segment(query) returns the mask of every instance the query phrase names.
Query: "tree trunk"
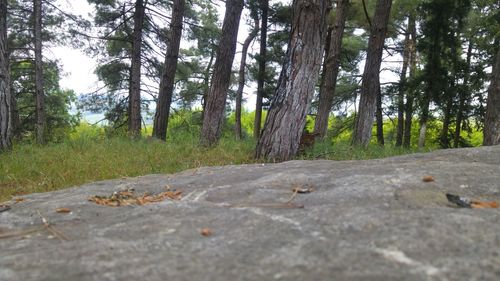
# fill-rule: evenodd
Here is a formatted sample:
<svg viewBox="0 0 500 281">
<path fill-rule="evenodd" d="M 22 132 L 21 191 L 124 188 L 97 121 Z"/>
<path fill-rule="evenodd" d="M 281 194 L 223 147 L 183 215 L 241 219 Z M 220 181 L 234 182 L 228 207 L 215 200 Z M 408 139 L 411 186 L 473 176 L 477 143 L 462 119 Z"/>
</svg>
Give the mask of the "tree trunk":
<svg viewBox="0 0 500 281">
<path fill-rule="evenodd" d="M 500 144 L 500 47 L 498 49 L 495 62 L 492 68 L 492 77 L 488 93 L 487 107 L 486 111 L 484 133 L 483 145 L 496 145 Z"/>
<path fill-rule="evenodd" d="M 466 61 L 465 71 L 464 75 L 463 84 L 460 90 L 459 99 L 459 106 L 457 110 L 457 114 L 455 126 L 454 143 L 454 147 L 458 149 L 460 141 L 460 136 L 462 124 L 464 118 L 466 101 L 467 99 L 467 95 L 469 91 L 469 87 L 468 83 L 470 76 L 470 70 L 472 53 L 473 45 L 470 39 L 468 46 Z"/>
<path fill-rule="evenodd" d="M 209 93 L 207 98 L 200 141 L 202 145 L 209 146 L 216 144 L 220 138 L 222 125 L 224 117 L 224 111 L 227 95 L 227 91 L 229 87 L 232 63 L 235 55 L 237 37 L 240 19 L 244 3 L 244 0 L 226 0 L 226 10 L 221 34 L 222 34 L 218 49 Z"/>
<path fill-rule="evenodd" d="M 404 102 L 406 89 L 407 89 L 406 84 L 407 79 L 406 76 L 409 63 L 410 55 L 409 45 L 410 37 L 410 29 L 409 31 L 410 24 L 410 20 L 409 18 L 407 29 L 405 33 L 404 45 L 403 56 L 403 63 L 401 71 L 400 78 L 398 96 L 397 102 L 398 106 L 398 117 L 397 128 L 396 141 L 395 146 L 399 147 L 403 144 L 404 126 L 404 116 L 405 106 Z"/>
<path fill-rule="evenodd" d="M 306 115 L 310 106 L 318 76 L 326 30 L 326 25 L 325 21 L 328 1 L 324 0 L 294 0 L 293 5 L 293 11 L 290 41 L 288 46 L 286 58 L 280 76 L 277 89 L 270 108 L 261 137 L 258 142 L 256 149 L 256 158 L 265 158 L 276 161 L 285 161 L 291 159 L 298 151 L 300 139 L 306 120 Z"/>
<path fill-rule="evenodd" d="M 161 77 L 159 93 L 153 127 L 153 131 L 152 136 L 166 141 L 170 108 L 172 100 L 174 88 L 175 76 L 177 67 L 179 51 L 182 33 L 182 24 L 185 5 L 185 0 L 174 0 L 172 7 L 172 18 L 170 24 L 170 38 L 168 47 L 165 58 L 163 72 Z"/>
<path fill-rule="evenodd" d="M 440 142 L 441 148 L 449 148 L 449 139 L 448 137 L 449 127 L 451 120 L 451 109 L 453 105 L 453 98 L 450 94 L 447 98 L 446 104 L 444 109 L 443 124 L 441 133 L 440 138 Z M 450 90 L 454 91 L 456 91 L 452 89 L 456 87 L 453 84 Z"/>
<path fill-rule="evenodd" d="M 11 117 L 11 95 L 10 88 L 9 69 L 7 43 L 7 26 L 6 22 L 7 14 L 7 0 L 0 0 L 0 152 L 11 148 L 12 142 L 11 144 L 12 131 L 11 124 L 12 126 Z"/>
<path fill-rule="evenodd" d="M 140 137 L 141 129 L 141 60 L 142 36 L 145 13 L 145 8 L 143 0 L 137 0 L 135 3 L 135 9 L 133 17 L 134 21 L 134 26 L 132 42 L 131 74 L 130 80 L 129 101 L 129 110 L 128 108 L 129 116 L 128 125 L 129 137 L 136 138 Z"/>
<path fill-rule="evenodd" d="M 45 100 L 43 77 L 42 52 L 42 40 L 41 36 L 42 28 L 42 0 L 34 0 L 34 23 L 35 67 L 35 86 L 36 108 L 36 134 L 35 132 L 36 140 L 37 144 L 44 144 L 46 140 L 45 132 L 46 130 L 46 123 Z"/>
<path fill-rule="evenodd" d="M 368 45 L 367 56 L 363 76 L 358 114 L 356 119 L 356 123 L 353 134 L 353 144 L 366 146 L 369 144 L 372 132 L 373 122 L 376 106 L 377 91 L 380 86 L 379 75 L 383 49 L 387 28 L 392 2 L 392 0 L 378 0 L 376 7 Z"/>
<path fill-rule="evenodd" d="M 377 133 L 377 141 L 378 145 L 383 146 L 384 146 L 384 141 L 383 126 L 382 97 L 380 86 L 379 87 L 377 95 L 377 106 L 376 113 Z"/>
<path fill-rule="evenodd" d="M 342 41 L 347 15 L 347 11 L 349 4 L 349 0 L 337 0 L 336 14 L 334 23 L 331 27 L 331 34 L 329 42 L 326 42 L 328 48 L 325 55 L 323 71 L 323 77 L 320 88 L 318 111 L 315 123 L 314 131 L 318 136 L 318 137 L 323 139 L 326 135 L 328 127 L 328 121 L 335 93 L 335 88 L 340 64 L 340 60 Z"/>
<path fill-rule="evenodd" d="M 259 139 L 261 132 L 262 115 L 262 111 L 264 91 L 265 76 L 266 60 L 266 56 L 267 48 L 266 50 L 267 40 L 267 32 L 268 12 L 269 0 L 260 0 L 261 2 L 262 20 L 261 27 L 260 42 L 259 65 L 258 73 L 257 90 L 256 105 L 254 123 L 254 130 L 253 134 L 255 139 Z"/>
<path fill-rule="evenodd" d="M 258 33 L 259 29 L 259 22 L 258 18 L 254 18 L 254 27 L 245 40 L 242 47 L 242 51 L 240 65 L 238 83 L 238 88 L 236 94 L 236 98 L 235 121 L 235 135 L 238 140 L 242 139 L 241 120 L 242 102 L 243 92 L 245 84 L 245 77 L 246 61 L 248 49 L 250 44 L 254 39 Z"/>
<path fill-rule="evenodd" d="M 421 115 L 419 123 L 420 127 L 419 133 L 418 148 L 423 148 L 425 145 L 426 134 L 427 128 L 427 123 L 429 115 L 429 110 L 430 98 L 427 93 L 424 93 L 424 96 L 422 101 L 421 110 Z"/>
<path fill-rule="evenodd" d="M 407 97 L 405 107 L 405 119 L 403 141 L 403 146 L 407 148 L 411 147 L 411 133 L 413 117 L 413 111 L 415 90 L 413 86 L 407 93 Z M 416 55 L 417 57 L 416 44 L 416 36 L 415 17 L 412 12 L 409 17 L 408 29 L 410 35 L 409 46 L 408 46 L 410 58 L 409 59 L 410 69 L 409 78 L 412 82 L 415 78 L 417 69 L 416 61 L 417 62 Z"/>
<path fill-rule="evenodd" d="M 202 121 L 204 118 L 207 98 L 210 90 L 210 70 L 212 69 L 212 65 L 215 57 L 215 52 L 213 48 L 212 48 L 209 61 L 204 72 L 204 79 L 203 77 L 204 84 L 204 88 L 202 100 Z"/>
</svg>

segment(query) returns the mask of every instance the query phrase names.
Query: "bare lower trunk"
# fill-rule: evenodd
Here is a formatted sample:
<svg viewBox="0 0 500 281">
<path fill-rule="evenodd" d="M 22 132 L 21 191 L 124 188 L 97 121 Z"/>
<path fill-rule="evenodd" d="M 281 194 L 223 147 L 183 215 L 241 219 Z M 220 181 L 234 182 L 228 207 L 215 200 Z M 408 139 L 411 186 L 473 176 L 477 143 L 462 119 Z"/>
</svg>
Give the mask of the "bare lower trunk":
<svg viewBox="0 0 500 281">
<path fill-rule="evenodd" d="M 11 116 L 11 95 L 10 88 L 9 69 L 7 43 L 7 26 L 6 22 L 7 14 L 7 0 L 0 0 L 0 152 L 11 148 L 12 127 Z"/>
<path fill-rule="evenodd" d="M 449 131 L 449 127 L 451 120 L 451 114 L 452 100 L 450 96 L 445 106 L 444 113 L 443 124 L 440 138 L 440 142 L 441 148 L 449 148 L 449 140 L 448 135 Z"/>
<path fill-rule="evenodd" d="M 228 0 L 226 3 L 226 10 L 221 34 L 222 34 L 217 53 L 210 90 L 207 98 L 200 141 L 202 145 L 209 146 L 216 144 L 220 138 L 222 125 L 224 118 L 224 112 L 227 95 L 227 91 L 229 87 L 232 63 L 234 58 L 236 47 L 236 43 L 241 13 L 243 8 L 244 0 Z"/>
<path fill-rule="evenodd" d="M 403 55 L 403 63 L 400 76 L 399 88 L 397 101 L 398 107 L 398 113 L 397 128 L 396 141 L 395 146 L 401 146 L 403 142 L 404 128 L 404 123 L 405 123 L 404 119 L 405 103 L 404 105 L 405 94 L 407 89 L 406 84 L 407 79 L 406 76 L 410 58 L 409 42 L 410 40 L 410 18 L 408 21 L 408 26 L 405 35 Z"/>
<path fill-rule="evenodd" d="M 35 134 L 37 143 L 40 144 L 44 144 L 46 141 L 45 130 L 46 132 L 46 123 L 45 100 L 43 77 L 42 52 L 42 40 L 41 36 L 42 28 L 42 0 L 34 0 L 34 11 L 35 23 L 34 28 L 35 42 L 35 86 L 36 108 L 36 130 Z"/>
<path fill-rule="evenodd" d="M 266 55 L 267 51 L 266 47 L 267 43 L 267 32 L 268 12 L 269 0 L 260 0 L 261 2 L 262 19 L 261 28 L 259 61 L 259 65 L 257 87 L 256 107 L 255 111 L 254 126 L 254 130 L 253 134 L 255 139 L 259 139 L 261 131 L 262 115 L 262 111 L 264 91 L 265 74 L 266 62 Z"/>
<path fill-rule="evenodd" d="M 379 88 L 377 96 L 377 108 L 376 112 L 377 132 L 377 141 L 378 145 L 383 146 L 384 146 L 384 142 L 383 125 L 382 103 L 382 94 L 379 85 Z"/>
<path fill-rule="evenodd" d="M 140 137 L 141 129 L 141 85 L 140 87 L 141 79 L 141 59 L 142 39 L 142 35 L 144 22 L 145 8 L 143 0 L 137 0 L 135 4 L 134 21 L 134 26 L 132 47 L 131 70 L 129 100 L 129 118 L 128 123 L 129 137 L 136 138 Z"/>
<path fill-rule="evenodd" d="M 206 106 L 206 102 L 210 89 L 210 71 L 212 68 L 213 62 L 215 58 L 215 52 L 213 48 L 210 54 L 210 58 L 205 70 L 204 75 L 204 80 L 203 78 L 204 84 L 204 89 L 202 99 L 202 120 L 204 119 L 204 115 Z"/>
<path fill-rule="evenodd" d="M 356 123 L 353 134 L 353 144 L 366 146 L 369 144 L 372 132 L 373 122 L 376 106 L 377 93 L 380 86 L 379 75 L 383 49 L 387 28 L 392 2 L 392 0 L 378 0 L 377 3 L 369 40 L 367 54 L 362 83 L 358 114 L 356 119 Z"/>
<path fill-rule="evenodd" d="M 259 23 L 258 19 L 254 19 L 254 27 L 250 33 L 246 38 L 242 47 L 242 52 L 240 64 L 238 84 L 238 89 L 236 93 L 236 98 L 235 121 L 235 135 L 238 140 L 242 138 L 241 121 L 242 100 L 245 83 L 245 77 L 246 61 L 248 49 L 250 44 L 254 39 L 258 33 L 259 29 Z"/>
<path fill-rule="evenodd" d="M 319 73 L 319 69 L 326 29 L 325 19 L 328 0 L 295 0 L 293 4 L 293 17 L 291 29 L 290 40 L 287 51 L 286 61 L 283 66 L 275 96 L 272 101 L 262 134 L 258 142 L 256 150 L 256 157 L 277 161 L 285 161 L 292 158 L 298 151 L 300 140 L 312 98 Z"/>
<path fill-rule="evenodd" d="M 182 23 L 184 11 L 185 0 L 174 0 L 172 8 L 172 17 L 170 25 L 170 41 L 165 58 L 163 73 L 161 79 L 158 99 L 154 121 L 152 135 L 159 139 L 166 140 L 170 108 L 172 100 L 174 89 L 175 76 L 177 67 L 180 44 L 182 32 Z"/>
<path fill-rule="evenodd" d="M 424 100 L 422 106 L 422 111 L 420 121 L 419 139 L 418 142 L 418 148 L 423 148 L 425 145 L 427 127 L 427 123 L 429 115 L 429 104 L 430 102 L 428 97 L 424 97 Z"/>
<path fill-rule="evenodd" d="M 320 138 L 324 138 L 326 135 L 328 127 L 328 121 L 335 93 L 335 88 L 340 64 L 342 41 L 347 15 L 347 11 L 349 4 L 349 0 L 337 0 L 336 14 L 334 23 L 331 27 L 331 34 L 329 42 L 326 42 L 328 48 L 325 53 L 323 73 L 323 77 L 320 89 L 318 111 L 315 123 L 314 131 Z"/>
<path fill-rule="evenodd" d="M 487 108 L 486 112 L 485 121 L 484 136 L 483 145 L 496 145 L 500 144 L 500 47 L 496 55 L 496 59 L 492 69 L 492 77 L 488 93 Z"/>
</svg>

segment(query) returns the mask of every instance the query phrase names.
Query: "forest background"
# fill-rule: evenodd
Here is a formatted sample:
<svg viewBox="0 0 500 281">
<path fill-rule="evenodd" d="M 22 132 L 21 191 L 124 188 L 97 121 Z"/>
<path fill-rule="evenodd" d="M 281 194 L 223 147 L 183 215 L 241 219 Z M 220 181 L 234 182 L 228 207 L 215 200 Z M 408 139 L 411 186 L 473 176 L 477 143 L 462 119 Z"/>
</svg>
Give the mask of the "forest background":
<svg viewBox="0 0 500 281">
<path fill-rule="evenodd" d="M 398 0 L 310 1 L 323 10 L 303 12 L 299 9 L 306 1 L 283 1 L 135 0 L 89 0 L 90 14 L 75 11 L 75 5 L 65 1 L 39 0 L 30 1 L 2 0 L 2 12 L 6 28 L 5 44 L 10 86 L 10 139 L 0 157 L 0 200 L 27 193 L 52 190 L 96 180 L 153 173 L 170 173 L 199 166 L 287 160 L 291 158 L 364 159 L 439 148 L 477 146 L 485 142 L 483 134 L 489 123 L 497 124 L 500 104 L 496 104 L 497 115 L 486 114 L 494 84 L 500 43 L 500 7 L 496 0 Z M 306 74 L 307 79 L 284 97 L 303 92 L 302 97 L 300 118 L 280 127 L 292 136 L 278 141 L 266 136 L 266 114 L 273 106 L 278 109 L 280 88 L 284 77 L 283 66 L 295 66 L 290 50 L 294 50 L 294 31 L 300 28 L 322 39 L 307 57 L 317 57 Z M 79 63 L 84 70 L 93 65 L 94 79 L 79 75 L 79 83 L 64 81 L 64 66 L 71 58 L 57 61 L 58 53 L 69 48 L 79 50 L 93 59 Z M 81 117 L 90 112 L 102 117 L 102 122 L 87 122 Z M 380 54 L 375 56 L 375 39 L 377 30 L 381 31 Z M 300 15 L 318 20 L 297 27 Z M 367 60 L 370 66 L 378 55 L 380 63 L 375 69 L 366 68 Z M 316 143 L 300 143 L 310 132 Z M 270 149 L 277 142 L 288 144 L 276 151 Z"/>
</svg>

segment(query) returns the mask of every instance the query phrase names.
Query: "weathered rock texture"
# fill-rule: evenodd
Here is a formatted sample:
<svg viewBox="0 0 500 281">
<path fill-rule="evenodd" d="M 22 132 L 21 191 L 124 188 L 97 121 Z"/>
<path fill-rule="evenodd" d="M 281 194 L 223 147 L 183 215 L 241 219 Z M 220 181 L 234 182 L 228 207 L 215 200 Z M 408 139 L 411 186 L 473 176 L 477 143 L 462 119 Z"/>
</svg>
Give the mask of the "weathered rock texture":
<svg viewBox="0 0 500 281">
<path fill-rule="evenodd" d="M 29 235 L 0 239 L 0 280 L 301 280 L 500 280 L 500 210 L 456 208 L 448 204 L 444 194 L 448 192 L 485 200 L 500 200 L 500 146 L 472 149 L 443 150 L 428 154 L 419 154 L 371 161 L 293 161 L 279 164 L 249 165 L 203 168 L 174 175 L 155 175 L 99 182 L 56 192 L 26 196 L 26 201 L 11 205 L 11 209 L 0 214 L 0 234 L 42 225 L 37 210 L 72 240 L 64 241 L 52 237 L 44 230 Z M 167 185 L 184 193 L 183 199 L 132 207 L 105 207 L 86 200 L 93 195 L 108 195 L 112 192 L 133 188 L 138 192 L 162 192 Z M 313 193 L 296 195 L 292 202 L 305 208 L 277 208 L 276 202 L 285 202 L 291 198 L 293 186 L 314 186 Z M 63 214 L 54 212 L 59 207 L 69 207 L 73 213 Z M 214 234 L 206 237 L 200 234 L 201 228 L 210 228 Z M 429 175 L 435 177 L 435 182 L 423 182 L 422 178 Z"/>
</svg>

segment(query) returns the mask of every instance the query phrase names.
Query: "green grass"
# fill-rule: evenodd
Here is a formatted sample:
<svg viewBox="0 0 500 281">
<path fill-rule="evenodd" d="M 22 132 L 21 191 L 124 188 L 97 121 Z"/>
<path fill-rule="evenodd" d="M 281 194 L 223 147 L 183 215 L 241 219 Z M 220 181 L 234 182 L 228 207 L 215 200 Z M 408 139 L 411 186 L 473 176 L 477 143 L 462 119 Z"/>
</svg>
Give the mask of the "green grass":
<svg viewBox="0 0 500 281">
<path fill-rule="evenodd" d="M 188 169 L 204 166 L 215 166 L 232 164 L 255 163 L 254 154 L 255 142 L 252 138 L 253 119 L 249 117 L 252 113 L 244 112 L 244 126 L 246 139 L 242 141 L 235 141 L 232 131 L 231 117 L 224 125 L 224 136 L 217 147 L 209 148 L 199 147 L 200 116 L 188 111 L 180 111 L 174 116 L 169 124 L 169 139 L 164 142 L 145 137 L 137 141 L 132 141 L 124 137 L 113 137 L 103 128 L 83 123 L 74 129 L 63 142 L 44 146 L 38 146 L 30 143 L 16 144 L 11 151 L 0 153 L 0 202 L 11 199 L 12 197 L 30 193 L 51 191 L 100 180 L 160 173 L 173 173 Z M 437 148 L 435 140 L 438 136 L 430 127 L 428 137 L 428 148 L 419 151 L 416 147 L 418 131 L 414 125 L 412 148 L 406 149 L 393 146 L 395 135 L 395 129 L 389 124 L 385 127 L 386 147 L 377 146 L 375 136 L 368 148 L 350 146 L 351 131 L 347 130 L 315 145 L 297 157 L 297 159 L 318 159 L 347 160 L 380 158 L 417 152 L 425 152 Z M 479 144 L 482 139 L 479 132 L 463 136 L 472 144 Z M 145 128 L 143 136 L 150 135 L 151 128 Z M 312 130 L 312 123 L 308 121 L 308 128 Z"/>
<path fill-rule="evenodd" d="M 193 141 L 169 143 L 153 140 L 130 141 L 124 138 L 112 138 L 101 140 L 90 140 L 80 139 L 41 147 L 34 145 L 18 145 L 11 151 L 0 154 L 0 202 L 8 200 L 13 196 L 37 192 L 45 192 L 99 180 L 124 177 L 128 177 L 156 173 L 172 173 L 196 167 L 247 163 L 254 162 L 252 158 L 254 145 L 253 141 L 238 142 L 223 138 L 219 146 L 209 149 L 200 147 Z"/>
</svg>

